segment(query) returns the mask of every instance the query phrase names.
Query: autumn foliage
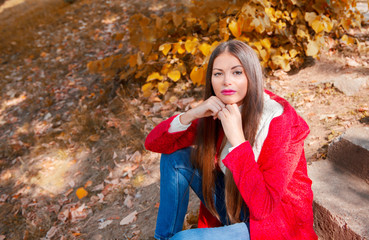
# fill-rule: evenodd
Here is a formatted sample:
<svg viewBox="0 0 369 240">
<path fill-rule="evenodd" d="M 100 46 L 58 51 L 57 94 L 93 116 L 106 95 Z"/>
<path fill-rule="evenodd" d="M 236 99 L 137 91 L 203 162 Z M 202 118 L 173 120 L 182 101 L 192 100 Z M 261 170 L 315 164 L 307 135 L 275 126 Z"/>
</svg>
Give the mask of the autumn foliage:
<svg viewBox="0 0 369 240">
<path fill-rule="evenodd" d="M 356 0 L 307 0 L 290 0 L 286 1 L 268 0 L 231 1 L 227 0 L 194 0 L 187 5 L 178 5 L 175 11 L 168 11 L 162 14 L 144 13 L 134 14 L 129 21 L 129 40 L 133 48 L 129 55 L 117 55 L 88 63 L 88 68 L 91 72 L 103 74 L 107 80 L 118 75 L 121 81 L 139 81 L 142 85 L 142 89 L 144 96 L 148 97 L 158 92 L 164 95 L 170 87 L 175 85 L 185 88 L 184 82 L 190 82 L 195 85 L 203 85 L 208 60 L 212 51 L 220 42 L 230 39 L 236 39 L 246 42 L 254 48 L 260 59 L 262 66 L 268 70 L 282 69 L 287 72 L 302 65 L 307 56 L 318 57 L 321 49 L 324 45 L 327 38 L 346 44 L 361 44 L 346 33 L 351 28 L 360 28 L 364 17 L 355 8 Z M 114 40 L 119 41 L 123 38 L 124 34 L 118 33 L 114 35 Z M 367 48 L 362 51 L 369 52 Z"/>
</svg>

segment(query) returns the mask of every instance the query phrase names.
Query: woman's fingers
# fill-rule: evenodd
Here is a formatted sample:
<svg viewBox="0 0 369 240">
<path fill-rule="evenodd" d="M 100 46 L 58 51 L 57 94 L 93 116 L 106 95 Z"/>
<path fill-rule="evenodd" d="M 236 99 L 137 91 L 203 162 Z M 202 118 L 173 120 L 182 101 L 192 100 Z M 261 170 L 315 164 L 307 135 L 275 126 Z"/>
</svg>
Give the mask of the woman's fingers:
<svg viewBox="0 0 369 240">
<path fill-rule="evenodd" d="M 215 102 L 219 107 L 220 105 L 220 109 L 222 109 L 226 106 L 225 105 L 219 98 L 215 97 L 213 98 Z"/>
<path fill-rule="evenodd" d="M 227 118 L 230 114 L 229 109 L 228 111 L 227 107 L 223 108 L 220 112 L 219 110 L 218 117 L 221 121 Z"/>
<path fill-rule="evenodd" d="M 229 110 L 230 113 L 236 113 L 240 112 L 238 107 L 237 104 L 230 104 L 225 107 Z"/>
</svg>

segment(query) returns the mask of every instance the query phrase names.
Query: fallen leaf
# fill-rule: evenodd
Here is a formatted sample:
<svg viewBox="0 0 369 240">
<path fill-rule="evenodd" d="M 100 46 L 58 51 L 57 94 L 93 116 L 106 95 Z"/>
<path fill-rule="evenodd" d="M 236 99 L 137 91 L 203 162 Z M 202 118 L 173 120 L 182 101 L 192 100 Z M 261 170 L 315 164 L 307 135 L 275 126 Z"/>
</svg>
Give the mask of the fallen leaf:
<svg viewBox="0 0 369 240">
<path fill-rule="evenodd" d="M 50 239 L 57 233 L 58 229 L 58 228 L 54 226 L 50 228 L 46 235 L 46 239 Z"/>
<path fill-rule="evenodd" d="M 132 197 L 129 195 L 128 195 L 125 200 L 124 202 L 124 206 L 125 205 L 129 208 L 131 208 L 133 205 L 132 201 Z"/>
<path fill-rule="evenodd" d="M 100 184 L 95 186 L 92 190 L 93 191 L 102 191 L 104 188 L 104 184 L 102 183 Z"/>
<path fill-rule="evenodd" d="M 99 229 L 103 229 L 107 226 L 111 224 L 113 221 L 111 220 L 107 220 L 109 221 L 100 222 L 98 228 Z"/>
<path fill-rule="evenodd" d="M 89 140 L 95 142 L 99 140 L 100 136 L 97 134 L 93 135 L 92 134 L 89 138 Z"/>
<path fill-rule="evenodd" d="M 69 216 L 69 209 L 66 209 L 62 211 L 58 214 L 58 220 L 63 221 L 61 222 L 66 222 L 68 220 Z"/>
<path fill-rule="evenodd" d="M 90 180 L 86 182 L 84 186 L 86 188 L 92 185 L 92 181 Z"/>
<path fill-rule="evenodd" d="M 104 199 L 104 194 L 100 193 L 96 195 L 99 197 L 99 202 L 101 202 L 102 203 Z"/>
<path fill-rule="evenodd" d="M 79 199 L 81 199 L 87 196 L 88 194 L 88 193 L 82 186 L 80 189 L 79 187 L 76 191 L 76 194 Z"/>
<path fill-rule="evenodd" d="M 172 71 L 171 70 L 168 74 L 168 77 L 174 81 L 174 82 L 178 81 L 181 77 L 181 75 L 180 71 L 176 70 Z"/>
<path fill-rule="evenodd" d="M 138 151 L 137 151 L 131 156 L 132 157 L 128 160 L 132 162 L 137 162 L 141 161 L 142 157 L 141 153 Z"/>
<path fill-rule="evenodd" d="M 0 202 L 5 202 L 9 196 L 10 195 L 4 194 L 3 193 L 0 197 Z"/>
<path fill-rule="evenodd" d="M 75 222 L 86 218 L 92 211 L 88 206 L 84 206 L 86 205 L 84 204 L 77 208 L 72 208 L 70 209 L 71 215 L 71 222 Z"/>
<path fill-rule="evenodd" d="M 320 114 L 319 120 L 330 119 L 336 118 L 336 115 L 334 114 L 322 114 L 321 116 Z"/>
<path fill-rule="evenodd" d="M 131 223 L 135 221 L 136 219 L 137 211 L 135 211 L 133 212 L 121 220 L 120 225 L 126 225 Z"/>
</svg>

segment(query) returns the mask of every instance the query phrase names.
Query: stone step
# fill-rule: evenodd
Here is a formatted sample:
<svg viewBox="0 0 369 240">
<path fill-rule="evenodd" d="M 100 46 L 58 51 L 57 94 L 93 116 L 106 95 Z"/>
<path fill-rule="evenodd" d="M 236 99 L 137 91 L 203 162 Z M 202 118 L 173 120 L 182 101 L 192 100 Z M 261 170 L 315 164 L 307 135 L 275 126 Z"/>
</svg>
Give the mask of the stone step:
<svg viewBox="0 0 369 240">
<path fill-rule="evenodd" d="M 313 182 L 312 187 L 314 194 L 314 201 L 313 205 L 314 211 L 314 226 L 315 230 L 318 235 L 320 240 L 355 239 L 369 239 L 369 184 L 364 180 L 349 172 L 341 168 L 334 163 L 328 160 L 322 160 L 313 163 L 308 166 L 308 173 Z"/>
<path fill-rule="evenodd" d="M 342 135 L 331 143 L 328 148 L 328 159 L 338 165 L 350 171 L 356 175 L 368 181 L 369 183 L 369 127 L 356 127 L 349 129 Z"/>
</svg>

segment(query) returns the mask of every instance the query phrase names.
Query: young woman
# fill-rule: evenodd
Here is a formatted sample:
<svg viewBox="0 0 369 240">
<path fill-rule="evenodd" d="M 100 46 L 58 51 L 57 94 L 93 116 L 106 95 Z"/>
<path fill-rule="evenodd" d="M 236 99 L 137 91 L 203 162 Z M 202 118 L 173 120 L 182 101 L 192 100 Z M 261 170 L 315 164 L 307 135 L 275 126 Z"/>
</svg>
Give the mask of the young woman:
<svg viewBox="0 0 369 240">
<path fill-rule="evenodd" d="M 250 239 L 254 240 L 277 239 L 317 239 L 313 226 L 313 221 L 311 180 L 308 178 L 303 146 L 309 131 L 307 124 L 295 111 L 287 101 L 268 91 L 264 91 L 262 70 L 257 56 L 251 47 L 241 41 L 233 40 L 220 44 L 213 52 L 208 63 L 204 101 L 196 107 L 184 113 L 167 119 L 154 128 L 146 138 L 145 146 L 149 150 L 162 153 L 160 164 L 161 179 L 160 184 L 160 203 L 155 234 L 156 239 Z M 198 229 L 182 231 L 183 223 L 187 209 L 189 194 L 189 185 L 201 200 Z"/>
</svg>

